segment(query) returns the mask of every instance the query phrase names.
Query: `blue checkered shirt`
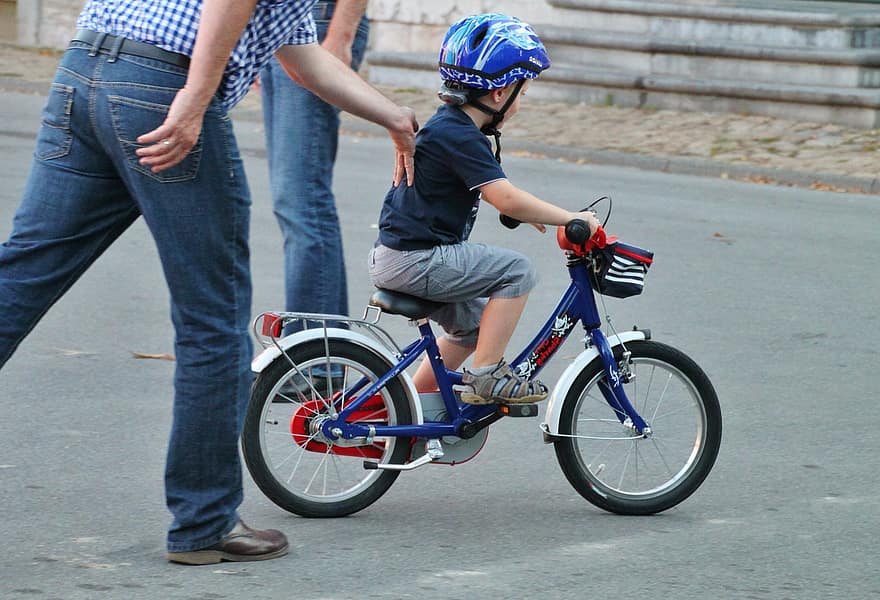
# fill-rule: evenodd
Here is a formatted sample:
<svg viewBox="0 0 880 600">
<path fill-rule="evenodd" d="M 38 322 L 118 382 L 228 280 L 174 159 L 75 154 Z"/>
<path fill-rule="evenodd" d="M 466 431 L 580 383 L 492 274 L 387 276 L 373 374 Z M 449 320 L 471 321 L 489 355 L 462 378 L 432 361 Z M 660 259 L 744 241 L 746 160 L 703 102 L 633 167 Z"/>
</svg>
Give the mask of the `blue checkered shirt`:
<svg viewBox="0 0 880 600">
<path fill-rule="evenodd" d="M 287 44 L 303 44 L 316 42 L 315 25 L 310 11 L 317 0 L 258 0 L 256 9 L 233 50 L 218 91 L 227 108 L 231 108 L 246 94 L 261 68 L 280 46 Z M 188 56 L 192 55 L 203 0 L 88 0 L 77 21 L 77 28 L 102 32 L 152 44 L 160 48 Z"/>
</svg>

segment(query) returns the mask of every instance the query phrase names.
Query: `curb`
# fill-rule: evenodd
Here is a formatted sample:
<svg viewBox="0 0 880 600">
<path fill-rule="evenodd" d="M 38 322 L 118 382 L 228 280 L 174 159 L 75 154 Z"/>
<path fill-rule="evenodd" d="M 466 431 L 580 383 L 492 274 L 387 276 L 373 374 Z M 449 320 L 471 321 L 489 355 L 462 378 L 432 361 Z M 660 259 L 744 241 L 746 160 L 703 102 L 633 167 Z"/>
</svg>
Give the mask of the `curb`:
<svg viewBox="0 0 880 600">
<path fill-rule="evenodd" d="M 723 163 L 701 158 L 626 153 L 612 150 L 602 150 L 568 147 L 512 138 L 504 140 L 505 151 L 523 152 L 542 157 L 586 164 L 625 167 L 673 174 L 723 178 L 763 184 L 772 184 L 828 191 L 868 194 L 880 194 L 880 178 L 861 177 L 826 173 L 814 173 L 770 168 L 758 165 Z M 0 91 L 46 95 L 50 83 L 0 77 Z M 343 113 L 341 128 L 342 134 L 378 136 L 386 136 L 384 128 Z M 251 122 L 261 121 L 261 111 L 244 108 L 237 108 L 231 113 L 235 119 Z M 249 155 L 265 158 L 265 148 L 260 144 L 256 144 L 249 149 Z"/>
<path fill-rule="evenodd" d="M 826 191 L 868 194 L 880 194 L 880 178 L 875 178 L 779 169 L 746 164 L 723 163 L 703 158 L 638 154 L 607 150 L 577 148 L 511 138 L 503 142 L 503 149 L 508 152 L 523 152 L 537 156 L 579 163 L 624 167 L 675 174 L 713 177 L 765 184 L 772 184 Z M 342 132 L 357 135 L 384 136 L 386 132 L 380 127 L 353 117 L 343 118 Z"/>
<path fill-rule="evenodd" d="M 607 150 L 594 150 L 557 146 L 536 142 L 523 142 L 518 144 L 510 142 L 507 147 L 516 149 L 517 145 L 524 151 L 552 158 L 584 163 L 628 167 L 674 174 L 691 175 L 748 181 L 754 183 L 774 184 L 815 189 L 872 194 L 880 194 L 880 178 L 874 178 L 821 173 L 812 173 L 744 164 L 722 163 L 707 159 L 672 156 L 644 155 Z"/>
</svg>

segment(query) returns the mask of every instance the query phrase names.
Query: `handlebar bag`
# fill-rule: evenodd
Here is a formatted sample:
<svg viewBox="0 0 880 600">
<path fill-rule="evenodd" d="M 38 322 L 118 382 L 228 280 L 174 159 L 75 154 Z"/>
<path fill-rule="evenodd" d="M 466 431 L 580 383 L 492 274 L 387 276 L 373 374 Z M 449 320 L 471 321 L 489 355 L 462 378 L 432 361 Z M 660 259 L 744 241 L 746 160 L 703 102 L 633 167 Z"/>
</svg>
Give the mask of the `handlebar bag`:
<svg viewBox="0 0 880 600">
<path fill-rule="evenodd" d="M 597 248 L 592 251 L 591 285 L 595 291 L 603 295 L 619 298 L 625 298 L 640 294 L 644 287 L 644 282 L 647 272 L 653 261 L 653 252 L 617 241 L 606 243 L 605 248 Z"/>
</svg>

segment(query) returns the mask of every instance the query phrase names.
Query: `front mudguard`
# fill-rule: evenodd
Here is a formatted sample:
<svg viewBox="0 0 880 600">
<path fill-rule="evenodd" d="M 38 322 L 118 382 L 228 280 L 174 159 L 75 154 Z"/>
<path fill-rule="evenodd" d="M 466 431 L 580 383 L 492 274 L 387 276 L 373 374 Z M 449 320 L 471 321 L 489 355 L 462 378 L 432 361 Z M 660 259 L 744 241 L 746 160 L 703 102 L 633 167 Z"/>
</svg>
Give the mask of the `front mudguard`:
<svg viewBox="0 0 880 600">
<path fill-rule="evenodd" d="M 396 356 L 385 347 L 364 335 L 347 329 L 335 328 L 313 328 L 294 333 L 278 340 L 277 346 L 273 344 L 267 347 L 252 360 L 251 370 L 258 374 L 291 347 L 317 339 L 324 340 L 325 336 L 330 340 L 335 339 L 347 341 L 363 347 L 383 357 L 388 363 L 389 369 L 399 361 L 399 357 Z M 404 371 L 398 376 L 402 381 L 407 400 L 410 406 L 414 424 L 423 424 L 422 408 L 417 391 L 409 375 Z"/>
<path fill-rule="evenodd" d="M 599 353 L 596 348 L 591 346 L 578 355 L 561 375 L 554 388 L 549 400 L 545 414 L 544 422 L 539 426 L 544 433 L 545 442 L 550 443 L 559 440 L 556 436 L 559 431 L 559 423 L 564 402 L 577 376 L 592 362 L 600 359 Z M 639 329 L 608 337 L 608 342 L 613 351 L 616 347 L 629 342 L 647 340 L 650 334 Z"/>
</svg>

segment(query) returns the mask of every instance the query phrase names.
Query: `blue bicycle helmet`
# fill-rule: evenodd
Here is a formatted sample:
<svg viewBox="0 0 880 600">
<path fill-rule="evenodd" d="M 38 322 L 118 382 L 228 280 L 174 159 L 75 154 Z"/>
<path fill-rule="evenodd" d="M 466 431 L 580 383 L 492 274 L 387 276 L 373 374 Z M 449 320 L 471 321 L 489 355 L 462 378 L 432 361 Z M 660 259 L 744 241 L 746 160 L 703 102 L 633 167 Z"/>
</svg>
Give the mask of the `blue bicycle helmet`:
<svg viewBox="0 0 880 600">
<path fill-rule="evenodd" d="M 550 60 L 544 46 L 531 26 L 514 17 L 493 13 L 465 17 L 451 26 L 442 43 L 439 59 L 439 72 L 444 81 L 455 82 L 465 87 L 486 90 L 501 88 L 519 80 L 536 78 L 544 70 L 550 67 Z"/>
<path fill-rule="evenodd" d="M 515 17 L 494 13 L 464 17 L 449 28 L 441 46 L 438 66 L 443 83 L 438 94 L 443 103 L 454 105 L 469 104 L 492 117 L 491 121 L 480 128 L 484 134 L 494 136 L 496 145 L 495 157 L 501 163 L 500 131 L 497 127 L 502 121 L 506 112 L 518 96 L 526 79 L 533 79 L 550 66 L 550 59 L 543 44 L 531 26 Z M 495 89 L 503 88 L 512 84 L 516 85 L 504 105 L 497 110 L 479 101 L 480 97 Z"/>
</svg>

